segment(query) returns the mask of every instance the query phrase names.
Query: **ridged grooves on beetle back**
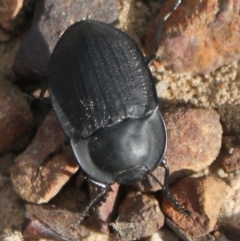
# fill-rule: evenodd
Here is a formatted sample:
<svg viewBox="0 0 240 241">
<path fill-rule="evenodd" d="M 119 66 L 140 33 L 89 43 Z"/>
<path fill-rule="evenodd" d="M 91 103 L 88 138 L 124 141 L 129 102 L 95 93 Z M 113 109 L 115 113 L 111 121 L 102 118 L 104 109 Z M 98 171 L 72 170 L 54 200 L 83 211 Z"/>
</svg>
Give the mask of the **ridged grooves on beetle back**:
<svg viewBox="0 0 240 241">
<path fill-rule="evenodd" d="M 49 82 L 49 87 L 54 107 L 60 121 L 67 135 L 71 138 L 79 138 L 88 137 L 98 129 L 115 124 L 125 119 L 133 118 L 134 119 L 143 117 L 157 108 L 157 98 L 151 75 L 140 50 L 133 40 L 125 34 L 118 30 L 112 27 L 102 23 L 94 21 L 82 21 L 71 26 L 63 35 L 60 39 L 51 57 L 48 74 Z"/>
</svg>

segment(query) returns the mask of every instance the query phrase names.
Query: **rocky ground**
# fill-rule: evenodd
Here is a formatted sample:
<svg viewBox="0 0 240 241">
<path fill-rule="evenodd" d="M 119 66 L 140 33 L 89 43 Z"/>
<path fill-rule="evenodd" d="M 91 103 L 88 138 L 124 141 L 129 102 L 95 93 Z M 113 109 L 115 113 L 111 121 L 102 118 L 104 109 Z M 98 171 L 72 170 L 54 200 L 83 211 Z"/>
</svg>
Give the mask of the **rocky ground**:
<svg viewBox="0 0 240 241">
<path fill-rule="evenodd" d="M 34 240 L 117 240 L 131 240 L 140 239 L 146 241 L 154 240 L 189 241 L 240 241 L 240 136 L 240 74 L 239 70 L 240 46 L 240 4 L 238 0 L 204 0 L 184 1 L 163 26 L 161 43 L 158 47 L 157 58 L 150 67 L 155 81 L 161 109 L 168 132 L 168 147 L 165 158 L 169 165 L 171 173 L 171 193 L 190 214 L 186 216 L 178 210 L 166 199 L 162 197 L 161 186 L 150 176 L 130 187 L 112 185 L 112 191 L 103 205 L 95 208 L 94 213 L 77 227 L 72 225 L 79 219 L 81 212 L 89 202 L 99 191 L 92 185 L 85 183 L 70 147 L 65 147 L 41 172 L 40 178 L 36 179 L 36 170 L 39 164 L 65 137 L 50 106 L 37 100 L 42 82 L 45 78 L 48 59 L 59 37 L 69 25 L 81 19 L 91 18 L 114 24 L 133 38 L 140 47 L 144 54 L 149 55 L 156 47 L 155 40 L 156 26 L 174 4 L 174 0 L 160 1 L 129 0 L 109 1 L 88 1 L 74 0 L 70 2 L 49 0 L 44 1 L 22 0 L 3 0 L 0 4 L 0 168 L 0 240 L 7 241 Z M 164 180 L 164 171 L 159 167 L 153 173 L 160 181 Z"/>
</svg>

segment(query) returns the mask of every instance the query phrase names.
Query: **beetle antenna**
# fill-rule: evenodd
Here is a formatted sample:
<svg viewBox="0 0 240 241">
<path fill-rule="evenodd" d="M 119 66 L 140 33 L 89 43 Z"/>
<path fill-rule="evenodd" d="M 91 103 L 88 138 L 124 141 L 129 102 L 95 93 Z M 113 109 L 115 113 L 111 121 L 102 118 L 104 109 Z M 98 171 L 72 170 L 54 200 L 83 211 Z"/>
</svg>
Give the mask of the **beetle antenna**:
<svg viewBox="0 0 240 241">
<path fill-rule="evenodd" d="M 154 175 L 150 172 L 149 174 L 162 188 L 164 195 L 179 211 L 186 216 L 188 216 L 190 213 L 190 211 L 185 209 L 174 196 L 170 193 L 169 188 L 169 168 L 166 161 L 163 159 L 159 165 L 165 169 L 165 175 L 164 184 L 163 184 L 157 179 L 155 175 Z"/>
<path fill-rule="evenodd" d="M 155 49 L 151 55 L 146 58 L 146 64 L 149 66 L 156 57 L 156 54 L 158 50 L 159 45 L 161 41 L 162 35 L 162 31 L 163 25 L 172 14 L 179 6 L 181 4 L 182 0 L 177 0 L 175 4 L 171 10 L 162 18 L 158 26 L 157 30 L 155 46 Z"/>
<path fill-rule="evenodd" d="M 39 175 L 41 170 L 54 156 L 62 151 L 63 147 L 69 145 L 70 143 L 69 139 L 66 139 L 64 142 L 57 146 L 53 152 L 49 153 L 39 165 L 36 172 L 35 177 L 37 180 L 39 177 Z"/>
<path fill-rule="evenodd" d="M 79 225 L 88 214 L 91 208 L 97 204 L 101 198 L 105 196 L 110 192 L 111 188 L 111 185 L 113 184 L 107 184 L 97 196 L 92 200 L 91 201 L 87 207 L 86 207 L 84 211 L 81 215 L 77 222 L 76 222 L 75 226 Z"/>
</svg>

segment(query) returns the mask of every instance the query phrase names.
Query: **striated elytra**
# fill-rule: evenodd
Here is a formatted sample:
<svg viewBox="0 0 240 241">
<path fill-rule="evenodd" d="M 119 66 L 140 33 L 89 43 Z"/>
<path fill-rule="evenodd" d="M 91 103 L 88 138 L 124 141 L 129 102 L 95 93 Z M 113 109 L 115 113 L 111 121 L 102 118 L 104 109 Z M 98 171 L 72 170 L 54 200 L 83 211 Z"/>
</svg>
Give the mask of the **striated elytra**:
<svg viewBox="0 0 240 241">
<path fill-rule="evenodd" d="M 158 101 L 154 83 L 146 61 L 138 46 L 128 35 L 110 25 L 98 21 L 86 20 L 74 24 L 66 30 L 58 42 L 51 56 L 48 71 L 48 85 L 54 109 L 64 131 L 68 137 L 77 160 L 86 174 L 93 180 L 105 184 L 111 184 L 115 182 L 123 184 L 129 184 L 143 179 L 147 174 L 155 169 L 162 161 L 165 153 L 167 137 L 165 124 L 158 107 Z"/>
</svg>

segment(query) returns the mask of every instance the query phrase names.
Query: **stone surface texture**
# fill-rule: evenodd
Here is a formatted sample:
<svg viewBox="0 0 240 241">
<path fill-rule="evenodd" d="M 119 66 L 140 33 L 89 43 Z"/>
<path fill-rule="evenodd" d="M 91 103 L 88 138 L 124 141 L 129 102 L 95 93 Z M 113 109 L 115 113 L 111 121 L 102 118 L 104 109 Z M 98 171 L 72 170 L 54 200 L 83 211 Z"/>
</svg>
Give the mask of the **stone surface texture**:
<svg viewBox="0 0 240 241">
<path fill-rule="evenodd" d="M 240 176 L 240 172 L 238 172 L 236 176 L 231 181 L 231 186 L 232 187 L 228 188 L 228 193 L 227 198 L 223 204 L 223 205 L 221 209 L 220 214 L 218 218 L 218 225 L 220 225 L 225 235 L 228 239 L 232 241 L 236 241 L 239 240 L 240 234 L 240 220 L 239 216 L 240 210 Z"/>
<path fill-rule="evenodd" d="M 185 215 L 176 210 L 168 200 L 164 199 L 162 206 L 163 213 L 172 219 L 174 223 L 175 223 L 189 235 L 196 238 L 206 235 L 213 231 L 216 224 L 220 209 L 222 205 L 226 199 L 227 191 L 227 187 L 225 183 L 214 178 L 210 176 L 204 176 L 196 178 L 191 177 L 183 179 L 172 186 L 170 191 L 186 210 L 187 210 L 191 213 L 189 215 Z"/>
<path fill-rule="evenodd" d="M 219 154 L 222 142 L 222 128 L 219 119 L 219 115 L 214 110 L 185 108 L 175 108 L 169 108 L 163 111 L 163 115 L 166 125 L 168 136 L 168 145 L 165 157 L 164 158 L 167 162 L 169 166 L 171 177 L 171 181 L 174 181 L 189 175 L 193 173 L 198 172 L 209 166 L 216 158 Z M 156 191 L 161 189 L 161 186 L 151 177 L 149 176 L 141 182 L 138 182 L 136 186 L 142 191 Z M 157 178 L 163 182 L 164 180 L 165 171 L 162 167 L 158 167 L 153 173 Z"/>
<path fill-rule="evenodd" d="M 215 70 L 219 67 L 230 62 L 239 60 L 240 56 L 240 48 L 239 44 L 240 38 L 240 18 L 239 14 L 240 2 L 237 0 L 226 0 L 222 1 L 214 0 L 195 0 L 193 1 L 184 1 L 168 20 L 163 29 L 162 36 L 162 40 L 158 52 L 164 65 L 168 66 L 177 72 L 205 73 L 209 73 Z M 148 33 L 146 39 L 146 52 L 149 53 L 153 52 L 156 46 L 155 42 L 156 30 L 160 21 L 169 11 L 172 7 L 175 1 L 168 1 L 168 3 L 163 6 L 160 13 L 149 27 Z M 175 18 L 179 19 L 177 25 L 176 23 Z"/>
<path fill-rule="evenodd" d="M 164 223 L 164 217 L 159 207 L 157 200 L 151 195 L 143 194 L 139 192 L 130 192 L 121 204 L 118 210 L 118 217 L 116 221 L 111 224 L 117 236 L 122 240 L 133 240 L 138 239 L 141 237 L 148 237 L 162 227 Z"/>
<path fill-rule="evenodd" d="M 239 136 L 225 136 L 223 140 L 223 144 L 224 144 L 220 154 L 218 158 L 218 160 L 225 171 L 229 173 L 233 171 L 236 171 L 240 169 L 240 141 Z"/>
<path fill-rule="evenodd" d="M 8 241 L 12 240 L 13 241 L 22 241 L 22 236 L 20 232 L 25 211 L 23 206 L 19 198 L 16 194 L 11 184 L 11 181 L 8 175 L 2 174 L 0 171 L 0 193 L 1 199 L 0 203 L 1 215 L 1 219 L 0 224 L 1 222 L 0 231 L 0 240 Z M 12 228 L 14 225 L 15 229 Z"/>
<path fill-rule="evenodd" d="M 12 34 L 16 34 L 20 32 L 27 21 L 26 20 L 26 15 L 30 10 L 33 6 L 33 0 L 2 0 L 0 3 L 0 27 L 5 31 Z"/>
<path fill-rule="evenodd" d="M 36 178 L 37 169 L 42 161 L 46 158 L 48 154 L 55 150 L 56 147 L 63 142 L 66 138 L 53 111 L 51 111 L 40 127 L 32 142 L 22 154 L 18 156 L 14 164 L 11 169 L 11 175 L 12 183 L 16 191 L 21 198 L 29 202 L 38 203 L 43 203 L 47 202 L 58 193 L 63 186 L 78 169 L 79 166 L 70 147 L 65 147 L 62 152 L 55 155 L 40 171 L 39 175 Z"/>
<path fill-rule="evenodd" d="M 68 27 L 74 23 L 84 19 L 92 19 L 99 20 L 104 22 L 111 23 L 117 19 L 118 13 L 118 8 L 117 1 L 111 0 L 103 3 L 101 0 L 89 0 L 85 1 L 79 0 L 73 0 L 69 1 L 61 0 L 57 2 L 53 0 L 41 1 L 43 0 L 37 2 L 33 23 L 33 25 L 23 42 L 18 53 L 16 55 L 14 67 L 15 71 L 23 78 L 31 80 L 34 78 L 39 79 L 45 77 L 46 75 L 47 68 L 50 55 L 59 38 Z"/>
<path fill-rule="evenodd" d="M 32 113 L 29 105 L 25 96 L 20 90 L 4 77 L 0 74 L 0 134 L 1 132 L 0 139 L 0 156 L 10 151 L 14 151 L 19 150 L 24 147 L 24 143 L 26 143 L 31 132 L 32 118 Z"/>
<path fill-rule="evenodd" d="M 101 200 L 100 204 L 98 204 L 98 206 L 94 208 L 93 213 L 89 219 L 87 223 L 87 225 L 89 225 L 95 229 L 100 231 L 105 234 L 109 234 L 109 223 L 110 223 L 115 220 L 114 219 L 116 215 L 117 211 L 117 197 L 120 185 L 116 183 L 111 186 L 111 190 L 105 199 Z M 101 189 L 97 188 L 94 184 L 90 183 L 89 184 L 89 194 L 91 198 L 91 200 L 95 198 Z"/>
<path fill-rule="evenodd" d="M 169 229 L 165 227 L 162 228 L 155 233 L 150 237 L 144 239 L 144 241 L 180 241 L 180 237 L 179 237 L 176 235 Z"/>
</svg>

